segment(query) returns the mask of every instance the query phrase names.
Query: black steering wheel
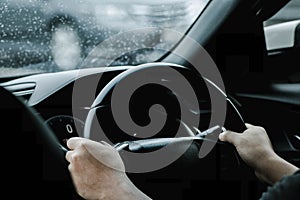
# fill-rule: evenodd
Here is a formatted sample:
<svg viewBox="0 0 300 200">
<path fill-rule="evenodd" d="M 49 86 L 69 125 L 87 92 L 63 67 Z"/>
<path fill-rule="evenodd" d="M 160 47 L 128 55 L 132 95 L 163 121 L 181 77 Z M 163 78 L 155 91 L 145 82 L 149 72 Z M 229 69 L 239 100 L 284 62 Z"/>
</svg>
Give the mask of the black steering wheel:
<svg viewBox="0 0 300 200">
<path fill-rule="evenodd" d="M 44 124 L 42 119 L 37 114 L 33 108 L 26 106 L 22 98 L 17 97 L 2 87 L 0 87 L 0 99 L 2 138 L 1 153 L 2 151 L 1 162 L 1 168 L 5 174 L 2 177 L 4 188 L 1 195 L 14 198 L 21 199 L 80 199 L 74 189 L 67 167 L 67 162 L 64 157 L 64 154 L 54 133 Z"/>
<path fill-rule="evenodd" d="M 149 63 L 130 68 L 116 76 L 110 81 L 106 85 L 98 94 L 92 104 L 86 117 L 83 136 L 95 140 L 108 140 L 108 142 L 116 143 L 124 141 L 126 139 L 148 139 L 158 137 L 168 137 L 173 135 L 165 132 L 165 124 L 172 120 L 177 121 L 175 128 L 171 126 L 167 126 L 169 133 L 175 130 L 180 124 L 184 124 L 187 129 L 196 135 L 202 130 L 217 125 L 224 126 L 232 131 L 242 132 L 246 129 L 244 120 L 236 107 L 222 89 L 208 79 L 197 74 L 189 68 L 179 65 L 171 63 Z M 149 125 L 158 119 L 166 123 L 156 123 L 157 126 L 161 125 L 161 131 L 157 131 L 158 128 Z M 199 122 L 202 114 L 205 118 L 214 122 Z M 184 119 L 184 111 L 190 114 L 187 119 Z M 164 108 L 154 108 L 151 106 L 159 104 Z M 163 119 L 162 115 L 167 115 L 171 120 Z M 193 90 L 194 95 L 189 94 L 187 90 Z M 113 126 L 124 126 L 115 130 Z M 218 110 L 220 106 L 227 107 L 222 110 Z M 212 112 L 225 111 L 222 113 L 213 114 Z M 213 118 L 213 115 L 217 116 L 224 115 L 221 117 Z M 124 138 L 120 132 L 127 134 Z M 105 108 L 108 108 L 109 112 L 104 112 Z M 151 132 L 156 131 L 157 136 Z M 133 121 L 127 120 L 131 117 Z M 147 128 L 151 129 L 150 134 Z M 108 137 L 114 133 L 113 137 Z M 182 76 L 180 79 L 176 76 Z M 98 120 L 95 116 L 101 119 Z M 189 86 L 182 85 L 189 84 Z M 99 124 L 94 125 L 95 122 Z M 186 136 L 182 134 L 179 136 Z M 209 114 L 204 112 L 210 112 Z M 115 132 L 118 132 L 118 136 Z"/>
<path fill-rule="evenodd" d="M 199 75 L 189 68 L 171 63 L 147 63 L 123 72 L 111 80 L 99 93 L 91 106 L 85 122 L 84 136 L 97 141 L 103 140 L 121 148 L 120 153 L 123 158 L 127 168 L 133 168 L 128 174 L 132 180 L 142 189 L 149 192 L 152 197 L 159 199 L 170 198 L 174 199 L 181 198 L 175 194 L 171 196 L 173 188 L 169 186 L 170 191 L 160 192 L 162 185 L 149 184 L 148 180 L 166 179 L 177 180 L 193 180 L 202 175 L 203 170 L 219 168 L 216 172 L 212 170 L 205 175 L 211 175 L 220 179 L 228 177 L 234 179 L 248 176 L 249 170 L 240 158 L 232 145 L 217 141 L 217 135 L 208 135 L 216 144 L 206 158 L 199 160 L 199 151 L 203 142 L 194 141 L 186 143 L 177 143 L 170 147 L 169 156 L 159 156 L 164 158 L 171 157 L 172 153 L 178 153 L 178 149 L 182 153 L 177 160 L 164 167 L 158 168 L 152 172 L 148 167 L 143 173 L 132 165 L 143 165 L 144 161 L 150 166 L 155 161 L 154 157 L 150 158 L 151 163 L 146 160 L 137 161 L 138 153 L 146 153 L 147 157 L 151 153 L 166 147 L 165 138 L 192 136 L 190 134 L 196 134 L 214 125 L 219 125 L 234 131 L 242 132 L 246 129 L 244 121 L 237 108 L 226 94 L 211 81 Z M 212 119 L 210 92 L 214 92 L 217 99 L 225 102 L 224 106 L 228 108 L 222 124 L 210 124 L 208 119 Z M 180 85 L 178 90 L 173 90 L 181 79 L 176 76 L 182 76 L 195 92 L 196 102 L 184 95 L 189 88 Z M 161 127 L 159 131 L 151 126 L 152 122 Z M 151 129 L 146 135 L 142 135 L 145 127 Z M 183 130 L 184 134 L 172 134 L 178 130 Z M 132 159 L 127 155 L 128 151 L 133 153 Z M 163 109 L 152 105 L 162 104 Z M 128 113 L 119 114 L 126 108 Z M 188 121 L 182 118 L 186 113 Z M 201 122 L 197 121 L 197 116 L 201 118 Z M 157 134 L 150 134 L 154 129 Z M 194 104 L 198 104 L 200 109 L 196 108 Z M 160 124 L 157 120 L 165 122 Z M 167 70 L 171 68 L 171 73 Z M 196 125 L 194 120 L 196 115 Z M 132 121 L 127 120 L 132 117 Z M 181 125 L 185 128 L 180 129 Z"/>
</svg>

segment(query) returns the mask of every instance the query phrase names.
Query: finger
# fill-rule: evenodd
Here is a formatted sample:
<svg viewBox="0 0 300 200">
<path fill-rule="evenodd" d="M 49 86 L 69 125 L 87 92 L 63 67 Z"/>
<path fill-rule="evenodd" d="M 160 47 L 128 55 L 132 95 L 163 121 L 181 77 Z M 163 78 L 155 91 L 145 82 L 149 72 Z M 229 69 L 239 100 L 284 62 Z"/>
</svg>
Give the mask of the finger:
<svg viewBox="0 0 300 200">
<path fill-rule="evenodd" d="M 249 128 L 254 127 L 254 125 L 247 123 L 245 123 L 246 127 Z"/>
<path fill-rule="evenodd" d="M 73 153 L 73 151 L 68 151 L 65 156 L 65 159 L 69 162 L 71 162 L 71 158 Z"/>
<path fill-rule="evenodd" d="M 72 150 L 73 150 L 80 145 L 78 144 L 81 144 L 82 140 L 82 138 L 78 137 L 72 137 L 73 138 L 69 138 L 67 141 L 67 147 Z"/>
<path fill-rule="evenodd" d="M 219 138 L 221 141 L 228 142 L 235 145 L 235 147 L 237 143 L 238 145 L 241 135 L 241 134 L 236 132 L 230 131 L 226 131 L 222 133 L 219 136 Z"/>
<path fill-rule="evenodd" d="M 104 145 L 111 146 L 110 144 L 105 141 L 100 141 L 100 143 Z"/>
</svg>

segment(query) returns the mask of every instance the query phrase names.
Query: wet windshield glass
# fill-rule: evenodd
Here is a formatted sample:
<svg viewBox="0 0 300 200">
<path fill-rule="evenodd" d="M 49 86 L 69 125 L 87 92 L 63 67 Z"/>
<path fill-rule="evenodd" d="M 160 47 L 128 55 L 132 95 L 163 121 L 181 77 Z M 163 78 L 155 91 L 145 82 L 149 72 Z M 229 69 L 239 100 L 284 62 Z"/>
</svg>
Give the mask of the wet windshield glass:
<svg viewBox="0 0 300 200">
<path fill-rule="evenodd" d="M 184 34 L 209 2 L 209 0 L 153 0 L 149 1 L 141 0 L 0 0 L 0 77 L 20 75 L 36 73 L 62 71 L 88 67 L 96 67 L 122 65 L 132 65 L 155 61 L 179 41 L 162 35 L 164 29 L 170 29 Z M 117 56 L 113 62 L 107 60 L 107 54 L 111 55 L 119 48 L 127 49 L 127 52 Z M 94 51 L 93 58 L 87 63 L 82 61 Z M 106 48 L 98 48 L 96 55 L 94 50 L 101 45 L 106 40 Z M 120 38 L 115 36 L 121 33 L 126 33 L 130 38 L 125 35 Z"/>
</svg>

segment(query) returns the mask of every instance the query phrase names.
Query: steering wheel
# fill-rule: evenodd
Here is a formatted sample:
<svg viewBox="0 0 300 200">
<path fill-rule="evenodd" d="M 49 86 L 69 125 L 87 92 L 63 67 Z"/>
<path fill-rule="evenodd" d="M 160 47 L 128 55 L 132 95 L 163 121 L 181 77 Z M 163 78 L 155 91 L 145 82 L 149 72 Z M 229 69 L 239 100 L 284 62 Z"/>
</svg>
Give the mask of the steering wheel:
<svg viewBox="0 0 300 200">
<path fill-rule="evenodd" d="M 124 144 L 125 149 L 120 151 L 131 179 L 142 188 L 148 184 L 147 180 L 161 178 L 184 179 L 194 179 L 199 175 L 204 176 L 199 171 L 210 169 L 217 164 L 223 165 L 223 158 L 235 163 L 221 167 L 217 173 L 219 177 L 240 177 L 241 173 L 245 176 L 245 166 L 232 145 L 218 141 L 218 133 L 209 135 L 207 146 L 215 146 L 207 156 L 207 158 L 199 159 L 199 152 L 206 141 L 191 141 L 165 145 L 163 141 L 167 138 L 178 137 L 190 137 L 214 125 L 219 125 L 231 130 L 241 132 L 246 129 L 244 121 L 238 110 L 225 93 L 212 82 L 189 68 L 171 63 L 147 63 L 129 69 L 114 77 L 99 93 L 90 108 L 85 122 L 84 137 L 99 141 L 103 140 L 112 144 Z M 214 120 L 221 124 L 208 123 L 206 119 L 213 119 L 211 111 L 213 104 L 210 98 L 212 92 L 217 101 L 224 101 L 227 108 L 222 125 L 222 120 Z M 161 186 L 151 185 L 151 189 L 143 188 L 147 191 L 159 191 Z M 163 197 L 154 192 L 151 196 L 159 198 L 169 198 L 170 196 Z M 165 148 L 169 146 L 168 151 L 161 154 L 156 152 Z M 185 93 L 190 89 L 194 90 L 194 94 Z M 139 153 L 146 155 L 139 161 Z M 162 165 L 151 165 L 156 162 L 163 163 Z M 186 82 L 189 86 L 183 86 Z M 140 140 L 144 142 L 142 146 Z M 152 162 L 147 162 L 148 158 Z M 143 169 L 138 168 L 143 165 Z M 159 159 L 155 160 L 156 155 Z M 148 133 L 143 135 L 144 131 Z M 179 155 L 173 157 L 173 154 Z M 150 157 L 153 152 L 154 156 Z"/>
<path fill-rule="evenodd" d="M 34 109 L 25 105 L 22 98 L 17 97 L 2 87 L 0 87 L 1 110 L 2 142 L 1 148 L 2 152 L 2 164 L 1 168 L 6 175 L 1 177 L 5 187 L 3 190 L 2 195 L 11 197 L 21 199 L 27 198 L 32 199 L 81 199 L 75 192 L 67 167 L 67 162 L 64 157 L 64 152 L 60 149 L 58 140 L 53 132 L 44 124 L 42 119 L 35 113 Z"/>
</svg>

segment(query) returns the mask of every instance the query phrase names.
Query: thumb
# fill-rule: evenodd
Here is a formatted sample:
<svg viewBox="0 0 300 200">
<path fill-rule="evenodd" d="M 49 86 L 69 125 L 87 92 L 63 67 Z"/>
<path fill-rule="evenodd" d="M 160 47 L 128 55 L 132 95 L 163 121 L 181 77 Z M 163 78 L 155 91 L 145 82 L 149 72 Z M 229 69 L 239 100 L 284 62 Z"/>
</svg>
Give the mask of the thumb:
<svg viewBox="0 0 300 200">
<path fill-rule="evenodd" d="M 224 142 L 228 142 L 236 146 L 236 143 L 237 145 L 240 139 L 241 134 L 236 132 L 230 131 L 226 131 L 224 132 L 219 135 L 219 139 Z"/>
</svg>

